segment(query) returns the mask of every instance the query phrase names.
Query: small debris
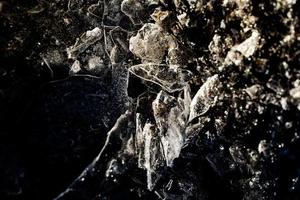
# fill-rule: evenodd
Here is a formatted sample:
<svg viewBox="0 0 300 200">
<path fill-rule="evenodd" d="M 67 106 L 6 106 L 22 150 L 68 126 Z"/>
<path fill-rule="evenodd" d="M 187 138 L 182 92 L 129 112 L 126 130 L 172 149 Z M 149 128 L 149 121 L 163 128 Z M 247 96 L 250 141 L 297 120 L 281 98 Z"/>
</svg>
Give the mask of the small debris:
<svg viewBox="0 0 300 200">
<path fill-rule="evenodd" d="M 78 73 L 81 69 L 81 67 L 79 66 L 81 66 L 79 61 L 77 60 L 75 60 L 70 69 L 70 73 L 69 71 L 70 74 L 74 74 Z"/>
<path fill-rule="evenodd" d="M 256 84 L 257 85 L 252 85 L 252 86 L 245 89 L 245 90 L 252 100 L 253 99 L 257 99 L 259 94 L 260 94 L 262 89 L 260 85 Z"/>
<path fill-rule="evenodd" d="M 228 64 L 232 63 L 238 66 L 240 65 L 244 58 L 248 58 L 253 55 L 258 47 L 259 43 L 260 35 L 258 31 L 257 30 L 253 30 L 252 33 L 252 35 L 247 39 L 241 43 L 232 47 L 230 51 L 228 53 L 225 59 L 225 63 Z"/>
<path fill-rule="evenodd" d="M 101 29 L 98 27 L 97 27 L 92 30 L 88 31 L 81 36 L 81 37 L 77 39 L 76 43 L 72 46 L 67 48 L 67 52 L 69 60 L 70 59 L 76 59 L 78 55 L 79 55 L 83 52 L 89 47 L 93 44 L 98 41 L 103 37 L 103 33 Z"/>
<path fill-rule="evenodd" d="M 91 70 L 103 71 L 105 68 L 105 66 L 102 59 L 99 57 L 93 57 L 89 59 L 88 64 L 88 69 Z"/>
</svg>

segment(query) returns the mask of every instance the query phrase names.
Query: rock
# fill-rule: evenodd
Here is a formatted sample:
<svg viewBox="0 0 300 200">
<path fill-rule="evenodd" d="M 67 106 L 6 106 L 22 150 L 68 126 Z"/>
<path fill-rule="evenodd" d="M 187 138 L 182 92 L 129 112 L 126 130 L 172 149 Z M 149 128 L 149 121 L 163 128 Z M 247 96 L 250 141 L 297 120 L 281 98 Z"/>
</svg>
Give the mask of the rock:
<svg viewBox="0 0 300 200">
<path fill-rule="evenodd" d="M 241 43 L 232 47 L 230 51 L 228 52 L 226 57 L 225 59 L 225 63 L 228 64 L 232 63 L 238 66 L 241 64 L 244 58 L 248 58 L 253 55 L 259 46 L 258 47 L 259 43 L 260 36 L 258 31 L 257 30 L 253 30 L 252 33 L 252 35 L 247 39 Z"/>
<path fill-rule="evenodd" d="M 260 94 L 262 89 L 260 85 L 256 84 L 257 85 L 253 85 L 245 89 L 245 90 L 252 100 L 253 99 L 257 99 L 259 95 Z"/>
</svg>

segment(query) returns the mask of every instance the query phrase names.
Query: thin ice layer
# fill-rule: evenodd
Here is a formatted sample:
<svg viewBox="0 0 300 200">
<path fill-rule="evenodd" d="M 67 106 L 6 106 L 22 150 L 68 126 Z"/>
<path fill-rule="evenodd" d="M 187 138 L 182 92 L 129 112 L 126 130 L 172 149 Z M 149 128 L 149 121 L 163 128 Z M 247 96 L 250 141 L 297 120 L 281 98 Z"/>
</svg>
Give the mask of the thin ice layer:
<svg viewBox="0 0 300 200">
<path fill-rule="evenodd" d="M 137 129 L 136 130 L 136 154 L 138 158 L 138 166 L 141 168 L 145 169 L 147 172 L 147 186 L 149 190 L 152 190 L 156 182 L 159 180 L 160 176 L 158 172 L 159 168 L 163 165 L 163 155 L 161 151 L 160 142 L 160 140 L 157 134 L 156 128 L 155 125 L 148 122 L 142 127 L 141 121 L 139 112 L 138 114 L 137 112 L 136 121 L 136 125 Z"/>
<path fill-rule="evenodd" d="M 100 40 L 103 36 L 103 30 L 98 27 L 95 28 L 84 33 L 81 37 L 77 39 L 76 43 L 72 46 L 68 48 L 67 49 L 68 58 L 71 59 L 76 59 L 78 55 L 85 51 L 85 50 L 96 42 Z"/>
<path fill-rule="evenodd" d="M 147 185 L 149 190 L 151 191 L 161 176 L 160 173 L 160 168 L 164 166 L 172 166 L 174 159 L 178 158 L 185 139 L 185 132 L 184 130 L 187 122 L 189 111 L 189 106 L 191 101 L 188 86 L 184 90 L 183 97 L 176 98 L 161 90 L 152 104 L 153 111 L 156 124 L 147 122 L 143 125 L 142 122 L 142 117 L 140 113 L 137 113 L 136 118 L 136 134 L 135 138 L 136 144 L 136 150 L 135 152 L 138 159 L 138 166 L 141 168 L 146 169 L 147 173 Z"/>
<path fill-rule="evenodd" d="M 206 81 L 200 88 L 192 100 L 190 107 L 190 112 L 189 119 L 190 121 L 201 114 L 209 109 L 209 107 L 213 106 L 216 100 L 217 96 L 219 92 L 219 84 L 220 86 L 219 76 L 216 74 L 207 79 Z"/>
<path fill-rule="evenodd" d="M 170 48 L 174 48 L 178 45 L 174 37 L 162 29 L 159 25 L 151 23 L 146 23 L 138 32 L 136 36 L 131 37 L 129 43 L 129 48 L 131 52 L 144 61 L 147 62 L 161 63 L 161 62 Z"/>
<path fill-rule="evenodd" d="M 155 100 L 152 104 L 154 115 L 161 139 L 162 146 L 166 163 L 167 166 L 171 166 L 175 158 L 179 157 L 180 152 L 185 140 L 185 133 L 184 131 L 186 124 L 188 116 L 187 116 L 189 108 L 187 105 L 189 104 L 189 95 L 186 91 L 184 99 L 180 98 L 176 99 L 165 92 L 164 91 L 160 91 Z"/>
<path fill-rule="evenodd" d="M 146 64 L 141 64 L 130 67 L 129 71 L 133 74 L 144 80 L 152 82 L 159 85 L 165 90 L 169 92 L 173 92 L 181 90 L 186 86 L 187 86 L 189 79 L 191 76 L 191 72 L 180 68 L 174 67 L 167 65 L 151 63 L 144 63 Z"/>
</svg>

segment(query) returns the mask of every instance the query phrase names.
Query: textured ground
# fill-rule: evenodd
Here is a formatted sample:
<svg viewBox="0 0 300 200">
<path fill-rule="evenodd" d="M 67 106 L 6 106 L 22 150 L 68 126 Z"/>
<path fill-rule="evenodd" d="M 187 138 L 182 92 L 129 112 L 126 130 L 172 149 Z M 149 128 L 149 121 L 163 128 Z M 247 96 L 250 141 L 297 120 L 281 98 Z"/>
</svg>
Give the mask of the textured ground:
<svg viewBox="0 0 300 200">
<path fill-rule="evenodd" d="M 0 2 L 0 199 L 63 200 L 142 199 L 219 199 L 224 198 L 252 200 L 261 199 L 300 199 L 300 132 L 300 2 L 295 0 L 246 1 L 238 0 L 211 1 L 199 0 L 73 0 L 29 1 L 14 0 Z"/>
</svg>

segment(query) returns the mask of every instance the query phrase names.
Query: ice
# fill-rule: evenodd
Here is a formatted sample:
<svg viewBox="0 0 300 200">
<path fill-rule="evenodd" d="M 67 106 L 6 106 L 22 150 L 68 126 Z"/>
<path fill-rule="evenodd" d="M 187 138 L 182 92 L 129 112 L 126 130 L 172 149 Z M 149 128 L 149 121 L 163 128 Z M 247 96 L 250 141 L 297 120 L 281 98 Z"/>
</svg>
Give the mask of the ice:
<svg viewBox="0 0 300 200">
<path fill-rule="evenodd" d="M 77 38 L 76 43 L 72 46 L 68 47 L 67 50 L 68 58 L 71 59 L 76 59 L 78 55 L 85 51 L 85 50 L 96 42 L 100 40 L 103 36 L 103 30 L 97 27 L 84 33 L 82 35 L 80 38 Z"/>
<path fill-rule="evenodd" d="M 152 104 L 153 112 L 155 120 L 155 124 L 147 120 L 143 126 L 142 120 L 143 118 L 140 113 L 136 113 L 136 134 L 135 138 L 136 144 L 136 155 L 138 159 L 138 166 L 141 168 L 146 169 L 147 173 L 147 185 L 149 190 L 152 190 L 161 175 L 160 168 L 164 166 L 172 166 L 174 160 L 179 156 L 185 140 L 185 127 L 188 119 L 190 99 L 188 86 L 186 87 L 183 94 L 183 98 L 179 97 L 178 99 L 161 90 Z"/>
<path fill-rule="evenodd" d="M 162 160 L 163 161 L 159 138 L 157 134 L 155 125 L 148 122 L 144 125 L 143 129 L 141 129 L 140 119 L 140 115 L 138 113 L 136 118 L 137 122 L 136 145 L 137 154 L 138 158 L 138 166 L 141 168 L 145 169 L 147 172 L 147 186 L 149 190 L 152 190 L 155 184 L 158 180 L 160 176 L 158 172 L 159 166 L 160 168 L 163 164 Z"/>
<path fill-rule="evenodd" d="M 86 37 L 90 37 L 95 38 L 96 37 L 100 37 L 102 33 L 101 29 L 98 27 L 95 28 L 86 32 Z"/>
<path fill-rule="evenodd" d="M 190 111 L 189 120 L 190 121 L 196 117 L 207 111 L 211 106 L 213 106 L 217 99 L 220 85 L 219 77 L 217 74 L 208 78 L 206 81 L 200 88 L 192 100 L 190 107 Z"/>
<path fill-rule="evenodd" d="M 131 37 L 129 43 L 129 48 L 132 53 L 143 60 L 144 62 L 161 63 L 163 59 L 168 51 L 169 48 L 173 48 L 177 46 L 177 44 L 175 38 L 171 35 L 162 29 L 159 25 L 150 23 L 146 23 L 138 32 L 136 36 Z"/>
<path fill-rule="evenodd" d="M 105 69 L 104 61 L 101 58 L 97 56 L 93 57 L 88 60 L 88 68 L 89 70 L 93 70 L 102 71 L 104 69 Z"/>
<path fill-rule="evenodd" d="M 190 71 L 179 68 L 174 67 L 167 65 L 151 63 L 146 63 L 148 64 L 141 64 L 130 67 L 129 71 L 133 74 L 147 81 L 149 81 L 159 85 L 165 90 L 169 92 L 173 92 L 181 90 L 187 85 L 192 73 Z"/>
<path fill-rule="evenodd" d="M 179 156 L 182 147 L 184 143 L 185 136 L 184 129 L 187 121 L 186 110 L 189 107 L 185 107 L 182 101 L 176 101 L 176 99 L 163 91 L 161 91 L 157 96 L 156 100 L 152 104 L 154 115 L 161 139 L 163 150 L 165 157 L 167 166 L 172 166 L 173 160 Z"/>
</svg>

